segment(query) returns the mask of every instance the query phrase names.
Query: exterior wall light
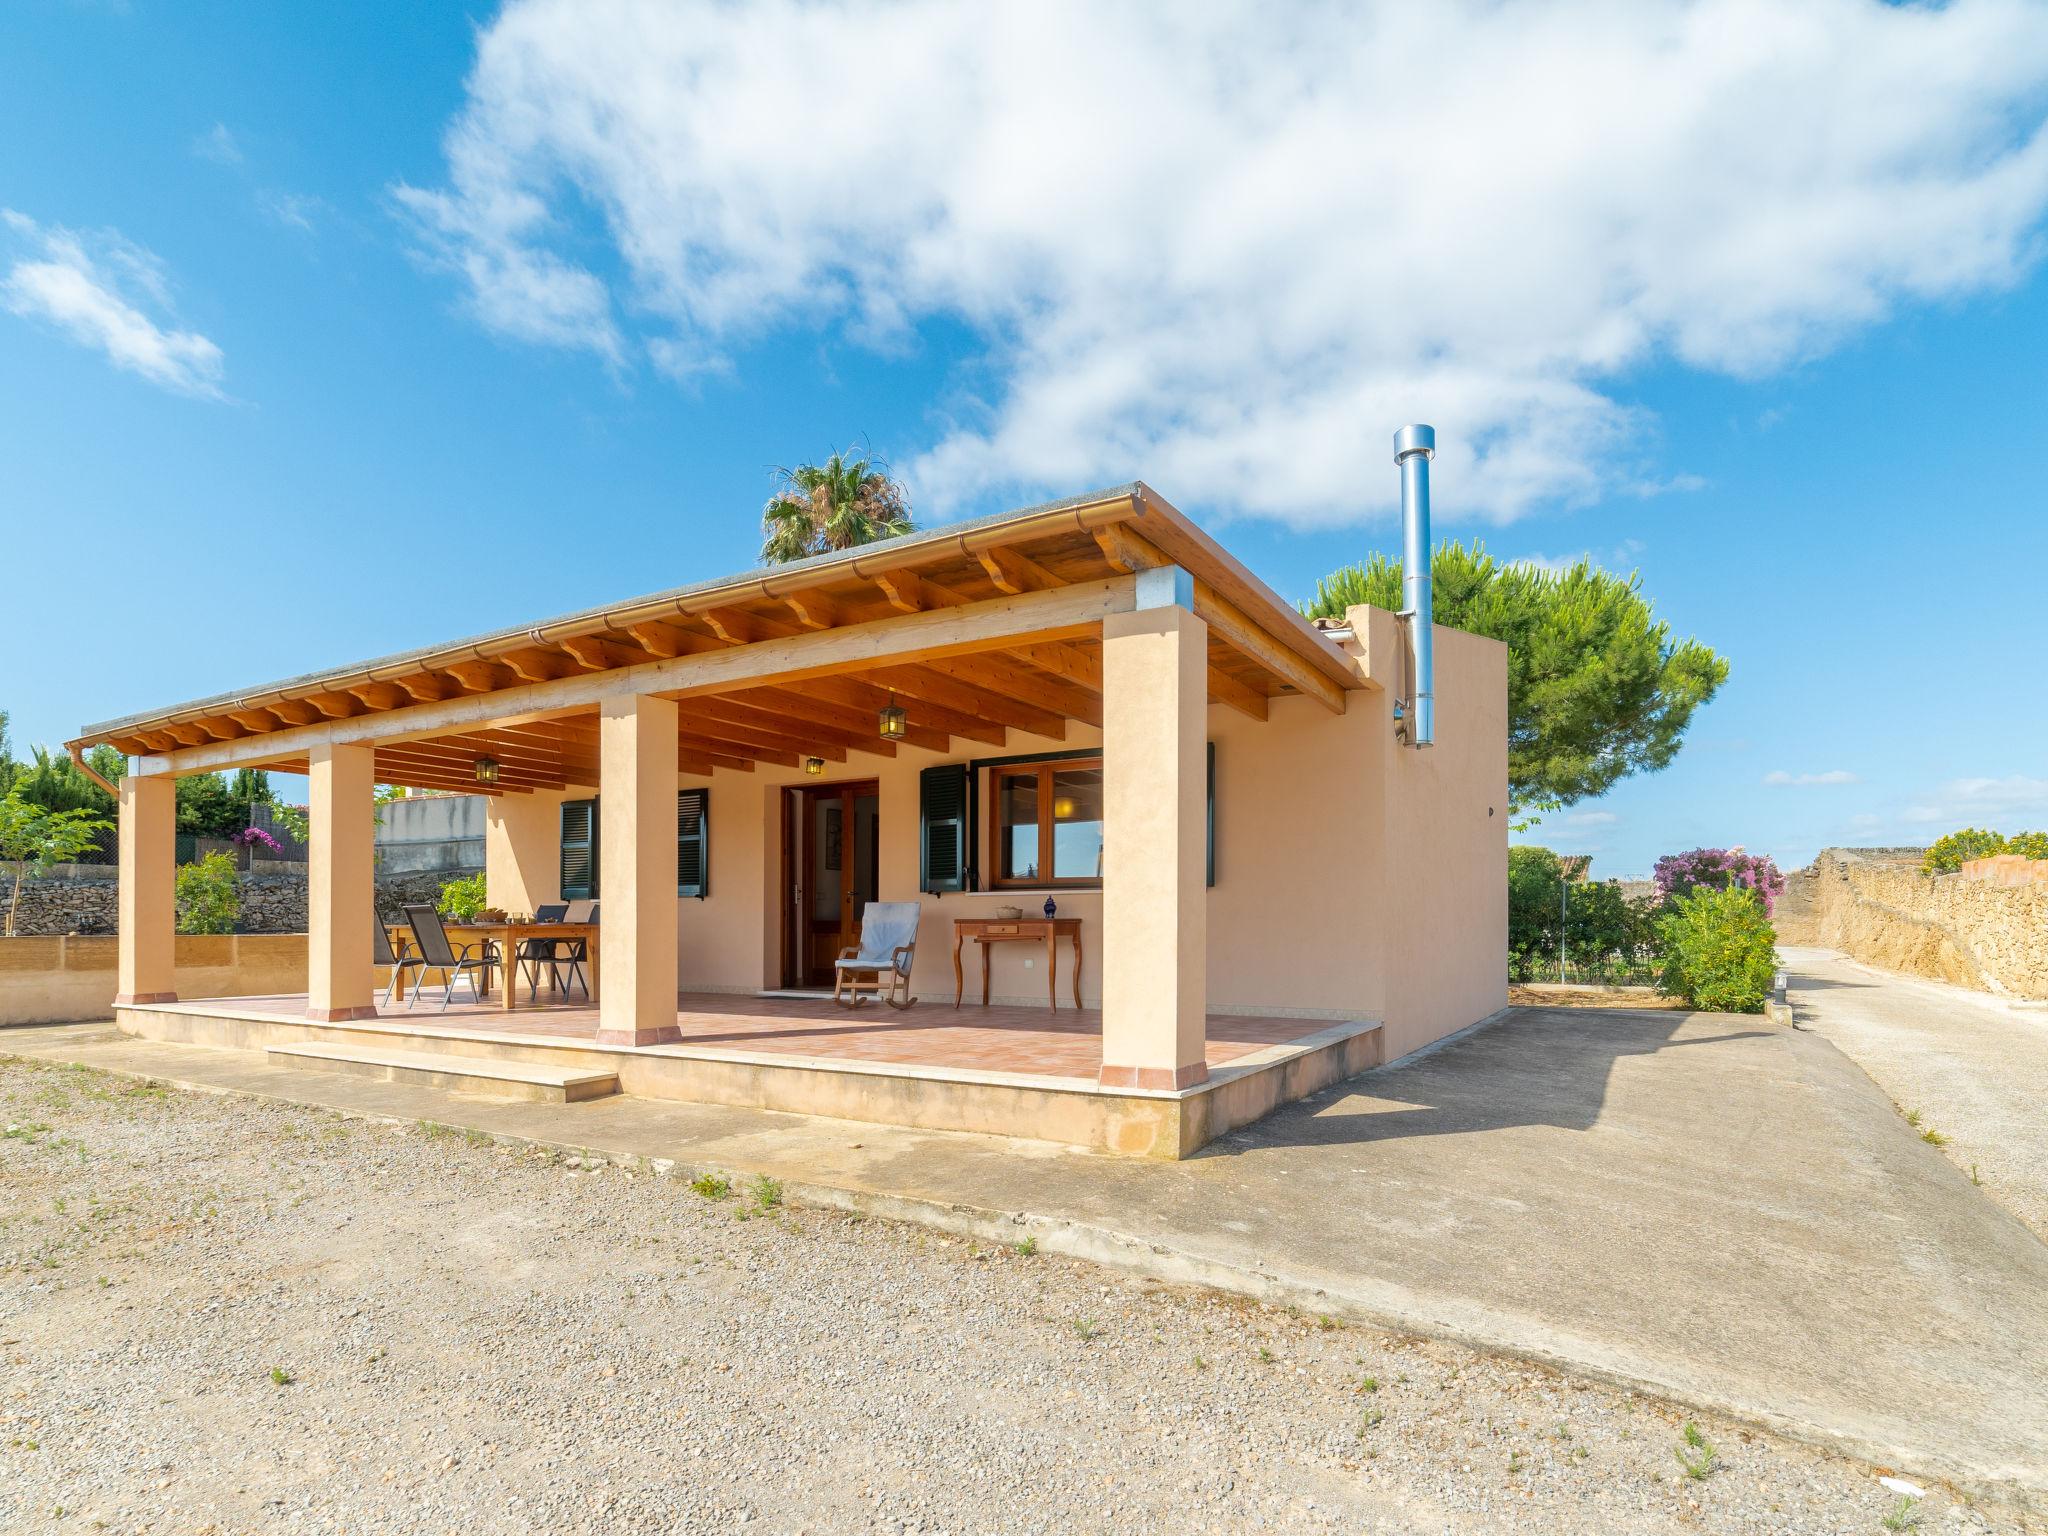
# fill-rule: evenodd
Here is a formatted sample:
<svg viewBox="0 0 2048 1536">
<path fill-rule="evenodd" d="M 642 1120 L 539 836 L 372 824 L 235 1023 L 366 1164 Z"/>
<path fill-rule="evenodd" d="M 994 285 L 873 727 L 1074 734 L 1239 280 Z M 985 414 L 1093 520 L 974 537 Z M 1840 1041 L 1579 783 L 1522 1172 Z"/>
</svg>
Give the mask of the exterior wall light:
<svg viewBox="0 0 2048 1536">
<path fill-rule="evenodd" d="M 907 712 L 895 703 L 892 692 L 889 705 L 879 713 L 879 734 L 883 739 L 900 740 L 907 734 Z"/>
<path fill-rule="evenodd" d="M 478 757 L 474 763 L 474 776 L 477 783 L 486 785 L 497 784 L 499 777 L 500 764 L 494 759 L 489 757 Z"/>
<path fill-rule="evenodd" d="M 813 776 L 822 776 L 825 769 L 825 761 L 822 757 L 814 756 L 807 756 L 804 761 L 804 769 L 807 774 Z"/>
</svg>

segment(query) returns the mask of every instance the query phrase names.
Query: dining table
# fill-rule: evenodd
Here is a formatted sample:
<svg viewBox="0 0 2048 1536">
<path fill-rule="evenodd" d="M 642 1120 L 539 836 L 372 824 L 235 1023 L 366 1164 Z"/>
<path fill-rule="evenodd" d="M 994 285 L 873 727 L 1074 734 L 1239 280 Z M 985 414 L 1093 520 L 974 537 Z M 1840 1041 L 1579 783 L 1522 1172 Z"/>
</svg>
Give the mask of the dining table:
<svg viewBox="0 0 2048 1536">
<path fill-rule="evenodd" d="M 499 920 L 444 921 L 444 928 L 458 954 L 464 945 L 490 941 L 497 943 L 499 954 L 497 967 L 501 973 L 499 1007 L 508 1011 L 520 1006 L 517 1000 L 517 955 L 520 944 L 533 939 L 566 940 L 585 939 L 586 958 L 582 962 L 591 1004 L 599 997 L 599 925 L 594 922 L 547 921 L 511 918 Z M 411 932 L 405 924 L 388 925 L 395 950 L 400 940 L 411 942 Z M 445 974 L 431 969 L 420 971 L 413 985 L 416 992 L 431 974 L 440 977 L 439 984 L 446 985 Z"/>
</svg>

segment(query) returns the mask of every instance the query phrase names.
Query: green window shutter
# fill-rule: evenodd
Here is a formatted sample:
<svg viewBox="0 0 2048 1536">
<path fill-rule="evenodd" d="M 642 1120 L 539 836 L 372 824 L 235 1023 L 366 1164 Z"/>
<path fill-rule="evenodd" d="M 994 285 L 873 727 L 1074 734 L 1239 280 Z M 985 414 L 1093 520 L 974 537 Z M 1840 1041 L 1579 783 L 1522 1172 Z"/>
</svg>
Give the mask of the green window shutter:
<svg viewBox="0 0 2048 1536">
<path fill-rule="evenodd" d="M 927 892 L 960 891 L 971 889 L 971 771 L 967 764 L 949 764 L 924 768 L 920 774 L 921 857 L 920 889 Z"/>
<path fill-rule="evenodd" d="M 708 897 L 708 843 L 709 837 L 708 806 L 708 786 L 678 790 L 677 802 L 678 895 L 702 898 Z"/>
<path fill-rule="evenodd" d="M 1216 884 L 1215 819 L 1216 761 L 1214 741 L 1207 742 L 1206 863 L 1206 885 L 1213 888 Z"/>
<path fill-rule="evenodd" d="M 560 886 L 562 900 L 595 899 L 598 895 L 598 800 L 564 801 L 560 808 Z"/>
</svg>

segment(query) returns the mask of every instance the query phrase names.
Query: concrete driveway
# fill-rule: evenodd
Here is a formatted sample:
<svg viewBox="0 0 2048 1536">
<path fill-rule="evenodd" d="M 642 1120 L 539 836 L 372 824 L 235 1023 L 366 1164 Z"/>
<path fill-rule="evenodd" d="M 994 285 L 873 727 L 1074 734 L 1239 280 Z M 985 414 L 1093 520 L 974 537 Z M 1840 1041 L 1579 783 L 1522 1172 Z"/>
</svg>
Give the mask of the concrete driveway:
<svg viewBox="0 0 2048 1536">
<path fill-rule="evenodd" d="M 1789 948 L 1782 951 L 1797 1023 L 1825 1037 L 1858 1063 L 1901 1108 L 1919 1112 L 1922 1127 L 1944 1138 L 1946 1155 L 1962 1170 L 1976 1169 L 1983 1190 L 2048 1239 L 2048 1004 L 2019 1005 L 1948 984 L 1880 972 L 1826 949 Z"/>
<path fill-rule="evenodd" d="M 1028 1229 L 1043 1246 L 1513 1352 L 1723 1409 L 1908 1473 L 2040 1499 L 2048 1488 L 2048 1247 L 1908 1128 L 1879 1089 L 1825 1039 L 1744 1016 L 1546 1008 L 1513 1010 L 1500 1024 L 1307 1099 L 1177 1165 L 1117 1161 L 1041 1145 L 630 1099 L 561 1106 L 460 1101 L 427 1089 L 269 1068 L 253 1055 L 147 1044 L 88 1030 L 9 1031 L 0 1048 L 365 1112 L 437 1120 L 566 1146 L 784 1178 L 792 1195 L 1014 1240 Z"/>
</svg>

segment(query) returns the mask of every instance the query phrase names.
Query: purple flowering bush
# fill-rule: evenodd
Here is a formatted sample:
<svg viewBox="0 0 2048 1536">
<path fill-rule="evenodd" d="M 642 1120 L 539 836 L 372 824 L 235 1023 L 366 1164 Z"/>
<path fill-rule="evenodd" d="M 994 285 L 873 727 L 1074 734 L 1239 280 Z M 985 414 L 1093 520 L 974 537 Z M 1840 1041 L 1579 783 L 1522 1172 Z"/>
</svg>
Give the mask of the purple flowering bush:
<svg viewBox="0 0 2048 1536">
<path fill-rule="evenodd" d="M 282 852 L 280 843 L 262 828 L 251 826 L 235 834 L 228 840 L 244 848 L 252 848 L 259 843 L 273 853 Z"/>
<path fill-rule="evenodd" d="M 1756 893 L 1767 919 L 1773 912 L 1775 901 L 1784 888 L 1785 878 L 1768 856 L 1751 854 L 1738 847 L 1731 849 L 1700 848 L 1659 858 L 1652 873 L 1660 898 L 1666 904 L 1699 888 L 1726 889 L 1741 887 Z"/>
</svg>

